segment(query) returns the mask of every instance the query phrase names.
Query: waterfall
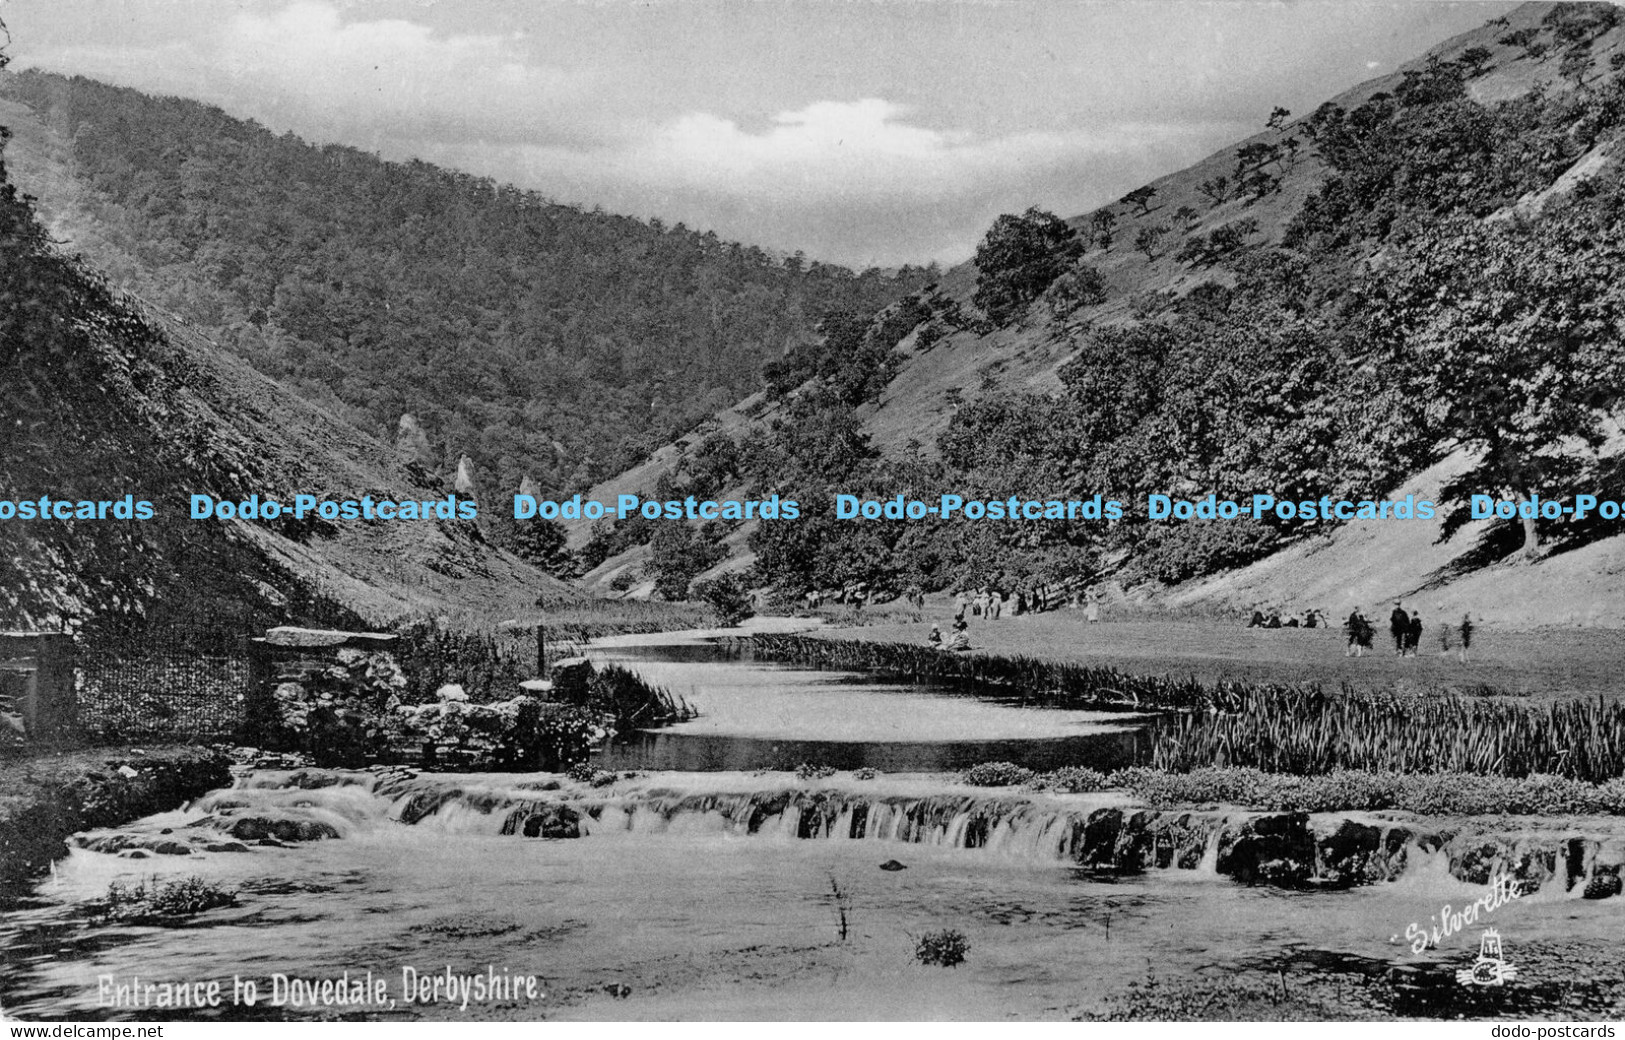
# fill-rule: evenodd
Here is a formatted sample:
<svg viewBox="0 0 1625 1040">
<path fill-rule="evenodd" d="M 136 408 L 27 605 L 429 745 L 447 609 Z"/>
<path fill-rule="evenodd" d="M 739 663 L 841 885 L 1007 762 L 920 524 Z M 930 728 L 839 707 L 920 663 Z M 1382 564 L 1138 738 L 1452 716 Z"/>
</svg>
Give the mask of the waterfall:
<svg viewBox="0 0 1625 1040">
<path fill-rule="evenodd" d="M 1216 827 L 1208 835 L 1203 847 L 1196 869 L 1199 873 L 1209 876 L 1217 875 L 1217 865 L 1220 835 L 1220 830 Z"/>
<path fill-rule="evenodd" d="M 1318 814 L 1229 810 L 1159 810 L 1129 806 L 1111 794 L 1067 795 L 947 787 L 933 791 L 916 779 L 866 783 L 857 790 L 819 783 L 795 785 L 786 777 L 761 780 L 761 790 L 683 790 L 634 782 L 600 789 L 541 776 L 416 776 L 405 770 L 351 773 L 305 770 L 292 773 L 256 773 L 197 801 L 191 811 L 207 814 L 187 825 L 251 839 L 264 833 L 283 841 L 356 837 L 370 831 L 409 825 L 452 834 L 585 839 L 607 835 L 715 834 L 785 843 L 814 840 L 926 845 L 1105 872 L 1136 873 L 1170 870 L 1287 888 L 1325 888 L 1394 882 L 1420 890 L 1458 891 L 1502 876 L 1547 899 L 1614 897 L 1625 869 L 1625 841 L 1608 818 L 1556 827 L 1548 820 L 1517 834 L 1488 823 L 1481 831 L 1457 821 L 1395 821 L 1352 812 Z M 750 778 L 720 775 L 692 782 L 702 785 Z"/>
</svg>

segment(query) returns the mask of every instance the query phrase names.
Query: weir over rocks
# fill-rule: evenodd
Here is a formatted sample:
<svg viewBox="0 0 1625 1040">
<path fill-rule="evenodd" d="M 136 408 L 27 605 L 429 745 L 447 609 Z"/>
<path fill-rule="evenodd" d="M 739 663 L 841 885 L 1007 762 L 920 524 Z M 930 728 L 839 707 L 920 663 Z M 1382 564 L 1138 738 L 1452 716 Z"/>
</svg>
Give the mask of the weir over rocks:
<svg viewBox="0 0 1625 1040">
<path fill-rule="evenodd" d="M 1304 813 L 1215 808 L 1155 809 L 1133 805 L 1116 792 L 1070 795 L 972 788 L 928 776 L 893 776 L 852 787 L 833 781 L 809 784 L 785 775 L 681 774 L 625 779 L 600 789 L 547 775 L 415 775 L 403 770 L 380 773 L 309 771 L 255 774 L 196 803 L 206 815 L 190 825 L 236 837 L 243 822 L 275 814 L 323 824 L 320 837 L 348 837 L 368 830 L 403 826 L 538 839 L 584 839 L 677 833 L 715 833 L 782 841 L 833 840 L 951 847 L 1123 875 L 1170 870 L 1204 873 L 1242 883 L 1287 888 L 1339 888 L 1393 881 L 1413 872 L 1445 872 L 1462 882 L 1481 886 L 1506 876 L 1525 894 L 1598 899 L 1618 896 L 1625 871 L 1625 820 L 1613 817 L 1537 818 L 1427 818 L 1405 813 Z M 190 852 L 207 851 L 199 835 Z"/>
</svg>

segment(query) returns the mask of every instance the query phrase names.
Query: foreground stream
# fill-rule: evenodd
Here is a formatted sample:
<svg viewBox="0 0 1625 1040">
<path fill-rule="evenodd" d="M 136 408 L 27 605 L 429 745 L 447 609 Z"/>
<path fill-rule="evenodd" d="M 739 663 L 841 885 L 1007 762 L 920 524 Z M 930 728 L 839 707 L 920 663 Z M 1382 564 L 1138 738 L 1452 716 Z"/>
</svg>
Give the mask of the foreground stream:
<svg viewBox="0 0 1625 1040">
<path fill-rule="evenodd" d="M 1119 1013 L 1135 991 L 1140 1008 L 1188 1018 L 1216 993 L 1253 986 L 1279 1006 L 1254 1009 L 1267 1018 L 1334 1008 L 1351 1015 L 1438 1014 L 1585 1017 L 1625 1011 L 1625 899 L 1581 899 L 1591 864 L 1625 834 L 1625 820 L 1503 821 L 1536 851 L 1593 832 L 1588 852 L 1532 890 L 1414 957 L 1405 929 L 1485 895 L 1485 885 L 1461 878 L 1460 823 L 1382 819 L 1309 821 L 1316 832 L 1369 831 L 1382 857 L 1360 860 L 1392 879 L 1344 888 L 1327 884 L 1340 867 L 1316 854 L 1304 885 L 1241 884 L 1237 835 L 1276 826 L 1218 806 L 1192 814 L 1138 814 L 1113 794 L 1058 796 L 967 788 L 934 773 L 891 769 L 874 779 L 755 772 L 760 754 L 840 765 L 914 761 L 936 770 L 989 740 L 1043 760 L 1065 741 L 1075 756 L 1113 750 L 1124 729 L 1114 721 L 717 659 L 701 651 L 614 651 L 616 658 L 689 698 L 705 714 L 674 732 L 614 753 L 689 765 L 595 789 L 550 775 L 256 773 L 183 809 L 82 837 L 28 906 L 0 918 L 0 1003 L 22 1019 L 367 1017 L 464 1018 L 1036 1019 Z M 238 891 L 240 904 L 180 920 L 100 923 L 85 911 L 112 883 L 198 875 Z M 404 1003 L 401 972 L 537 976 L 540 996 Z M 221 981 L 224 1005 L 195 1011 L 111 1005 L 98 983 Z M 373 971 L 389 999 L 378 1005 L 274 1006 L 275 978 L 358 979 Z M 1485 927 L 1496 927 L 1520 981 L 1495 993 L 1454 984 L 1453 971 L 1472 964 Z M 951 970 L 916 963 L 920 935 L 957 928 L 971 944 L 964 964 Z M 1449 988 L 1407 1005 L 1402 980 L 1422 969 Z M 256 981 L 262 1000 L 253 1008 L 230 1002 L 234 978 Z"/>
</svg>

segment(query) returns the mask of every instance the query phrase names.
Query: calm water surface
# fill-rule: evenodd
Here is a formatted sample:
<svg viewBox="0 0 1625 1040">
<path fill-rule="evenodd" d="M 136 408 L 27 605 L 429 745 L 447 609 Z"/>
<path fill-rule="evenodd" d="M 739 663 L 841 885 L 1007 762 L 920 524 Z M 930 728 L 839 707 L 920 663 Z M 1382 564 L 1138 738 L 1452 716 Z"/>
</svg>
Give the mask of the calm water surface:
<svg viewBox="0 0 1625 1040">
<path fill-rule="evenodd" d="M 949 688 L 886 682 L 860 673 L 815 670 L 778 663 L 736 659 L 713 645 L 697 642 L 614 646 L 596 649 L 594 659 L 623 665 L 687 700 L 701 715 L 689 722 L 623 737 L 605 751 L 601 763 L 609 769 L 742 770 L 793 768 L 804 761 L 849 769 L 867 766 L 890 772 L 958 770 L 982 761 L 1012 761 L 1039 771 L 1080 764 L 1107 770 L 1132 763 L 1144 718 L 1123 713 L 1025 708 L 1006 695 L 976 695 Z"/>
</svg>

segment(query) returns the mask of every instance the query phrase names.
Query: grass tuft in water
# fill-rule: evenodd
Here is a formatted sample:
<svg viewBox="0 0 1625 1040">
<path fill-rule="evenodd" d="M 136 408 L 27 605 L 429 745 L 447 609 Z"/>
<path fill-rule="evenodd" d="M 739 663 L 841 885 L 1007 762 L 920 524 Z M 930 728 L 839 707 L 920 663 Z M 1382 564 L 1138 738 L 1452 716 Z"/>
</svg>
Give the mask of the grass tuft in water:
<svg viewBox="0 0 1625 1040">
<path fill-rule="evenodd" d="M 237 893 L 196 874 L 177 879 L 163 881 L 155 877 L 129 884 L 113 881 L 99 907 L 101 917 L 107 920 L 131 921 L 152 918 L 170 918 L 194 916 L 209 910 L 238 905 Z"/>
<path fill-rule="evenodd" d="M 930 966 L 955 967 L 964 962 L 970 948 L 969 942 L 962 933 L 954 929 L 945 929 L 927 933 L 918 940 L 915 953 L 917 960 L 922 964 Z"/>
</svg>

